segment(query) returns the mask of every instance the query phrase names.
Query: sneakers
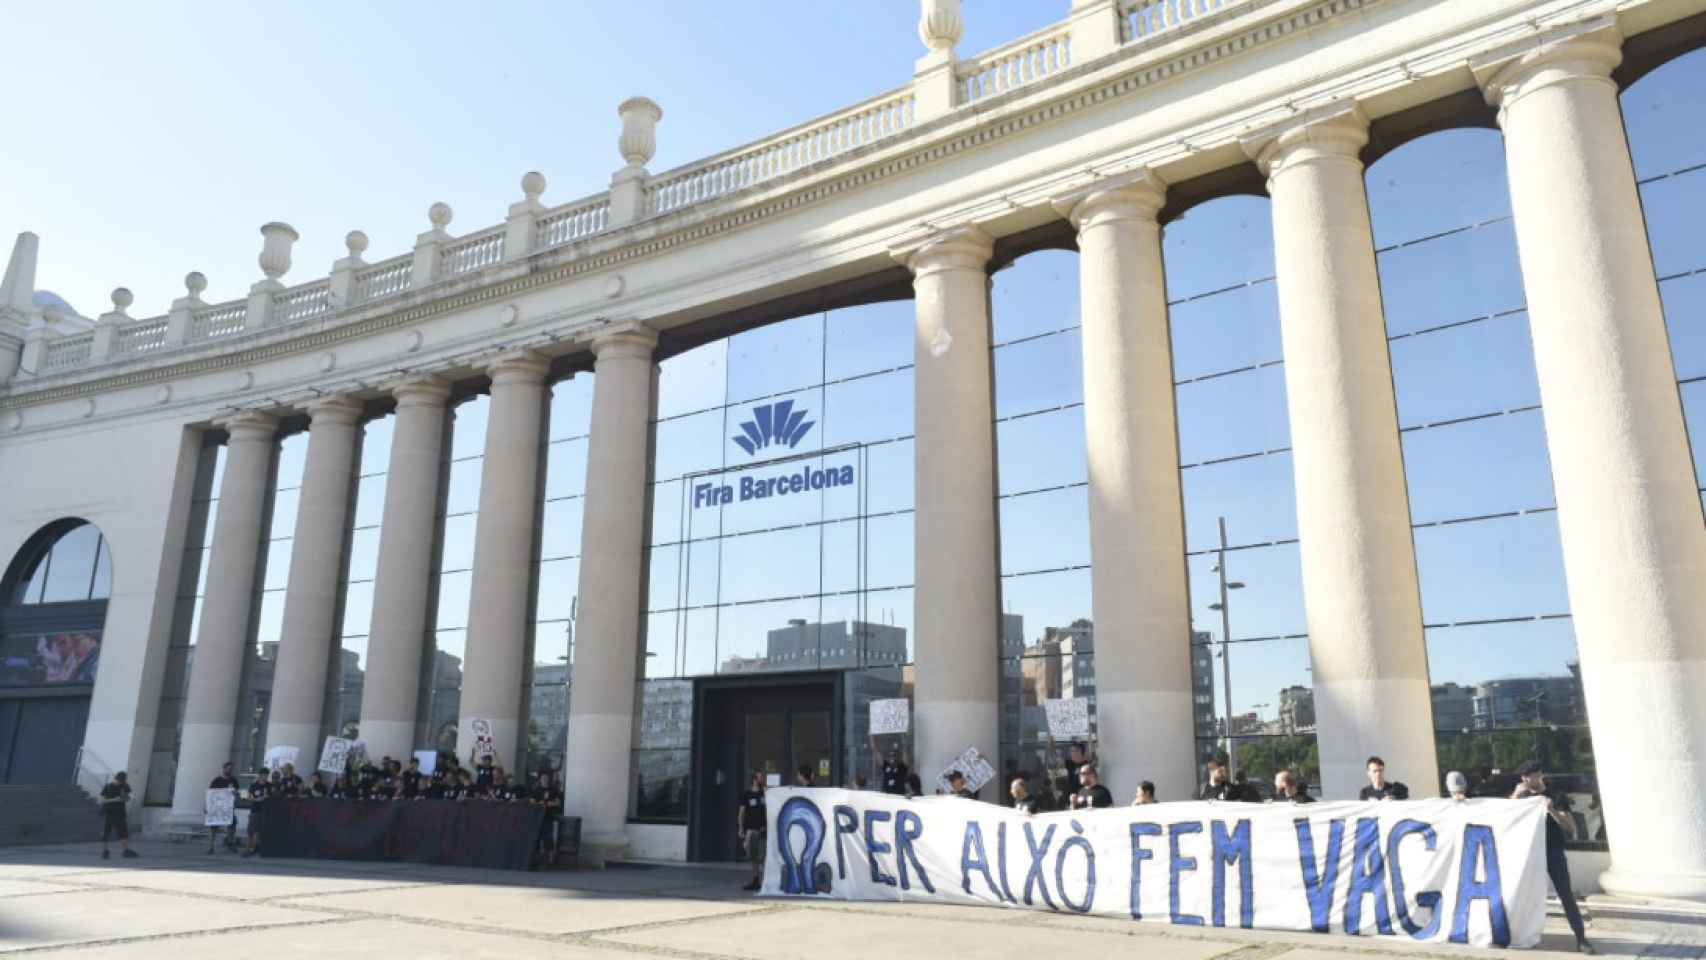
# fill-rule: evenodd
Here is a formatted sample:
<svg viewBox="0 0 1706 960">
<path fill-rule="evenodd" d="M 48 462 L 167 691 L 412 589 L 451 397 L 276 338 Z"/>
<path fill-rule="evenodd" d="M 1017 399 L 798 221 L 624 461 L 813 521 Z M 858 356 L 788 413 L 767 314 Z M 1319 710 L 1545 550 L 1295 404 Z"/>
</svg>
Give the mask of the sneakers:
<svg viewBox="0 0 1706 960">
<path fill-rule="evenodd" d="M 741 889 L 747 891 L 758 891 L 761 887 L 761 882 L 755 879 L 744 885 Z"/>
<path fill-rule="evenodd" d="M 1598 951 L 1591 942 L 1587 938 L 1583 937 L 1577 941 L 1577 951 L 1585 955 L 1597 955 Z"/>
<path fill-rule="evenodd" d="M 242 858 L 247 858 L 253 856 L 256 852 L 252 850 L 244 850 L 241 855 Z"/>
<path fill-rule="evenodd" d="M 126 848 L 122 852 L 122 856 L 125 858 L 138 858 L 139 854 L 133 849 Z"/>
</svg>

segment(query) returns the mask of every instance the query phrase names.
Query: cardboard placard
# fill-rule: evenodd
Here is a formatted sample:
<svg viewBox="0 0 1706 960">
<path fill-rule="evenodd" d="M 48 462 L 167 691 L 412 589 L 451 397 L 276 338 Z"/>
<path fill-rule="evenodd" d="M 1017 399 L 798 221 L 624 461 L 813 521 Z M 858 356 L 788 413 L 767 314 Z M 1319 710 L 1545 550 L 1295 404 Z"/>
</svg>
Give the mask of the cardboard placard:
<svg viewBox="0 0 1706 960">
<path fill-rule="evenodd" d="M 429 776 L 435 772 L 438 753 L 434 750 L 414 751 L 413 755 L 419 762 L 419 768 L 421 773 Z"/>
<path fill-rule="evenodd" d="M 910 712 L 910 701 L 905 698 L 871 700 L 870 705 L 870 735 L 906 734 L 909 730 Z"/>
<path fill-rule="evenodd" d="M 336 776 L 344 773 L 353 742 L 343 738 L 328 736 L 325 741 L 318 765 L 318 770 Z"/>
<path fill-rule="evenodd" d="M 235 821 L 235 792 L 230 788 L 215 788 L 206 790 L 204 805 L 205 813 L 204 825 L 214 827 L 232 825 Z"/>
<path fill-rule="evenodd" d="M 1066 739 L 1086 737 L 1090 736 L 1089 702 L 1087 698 L 1070 698 L 1068 699 L 1049 699 L 1044 701 L 1048 730 L 1051 736 L 1058 739 Z"/>
<path fill-rule="evenodd" d="M 281 770 L 287 764 L 294 766 L 299 754 L 299 748 L 295 746 L 280 745 L 269 748 L 265 754 L 264 760 L 266 768 L 271 771 Z"/>
<path fill-rule="evenodd" d="M 941 771 L 937 778 L 937 784 L 942 792 L 949 792 L 947 775 L 951 772 L 957 770 L 966 778 L 966 789 L 975 792 L 995 777 L 995 772 L 993 768 L 975 747 L 968 747 L 955 761 Z"/>
</svg>

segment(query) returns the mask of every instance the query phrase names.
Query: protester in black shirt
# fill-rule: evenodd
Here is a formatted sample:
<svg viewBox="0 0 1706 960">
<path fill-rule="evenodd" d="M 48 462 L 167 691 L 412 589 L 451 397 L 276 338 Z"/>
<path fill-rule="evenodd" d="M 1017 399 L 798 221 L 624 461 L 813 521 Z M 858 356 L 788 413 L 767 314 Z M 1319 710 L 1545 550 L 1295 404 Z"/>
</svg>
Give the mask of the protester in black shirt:
<svg viewBox="0 0 1706 960">
<path fill-rule="evenodd" d="M 755 892 L 761 888 L 766 849 L 767 825 L 767 813 L 765 799 L 765 774 L 762 770 L 753 772 L 750 789 L 741 795 L 737 816 L 737 834 L 744 845 L 753 871 L 751 880 L 742 889 Z"/>
<path fill-rule="evenodd" d="M 442 770 L 435 770 L 424 791 L 425 799 L 438 800 L 446 798 L 447 780 L 446 773 Z"/>
<path fill-rule="evenodd" d="M 901 761 L 898 749 L 891 749 L 888 753 L 881 771 L 881 789 L 883 793 L 906 796 L 907 779 L 910 771 L 907 765 Z"/>
<path fill-rule="evenodd" d="M 1243 799 L 1241 789 L 1231 782 L 1227 767 L 1216 760 L 1210 760 L 1207 765 L 1208 769 L 1208 780 L 1198 792 L 1196 799 L 1203 800 L 1238 801 Z"/>
<path fill-rule="evenodd" d="M 1546 804 L 1547 810 L 1545 839 L 1548 876 L 1556 892 L 1567 921 L 1576 938 L 1578 952 L 1591 955 L 1598 952 L 1585 935 L 1585 927 L 1574 893 L 1564 846 L 1568 838 L 1575 834 L 1575 825 L 1564 798 L 1548 794 L 1541 764 L 1531 759 L 1518 768 L 1519 782 L 1512 795 L 1512 799 L 1532 799 Z"/>
<path fill-rule="evenodd" d="M 1067 758 L 1064 765 L 1066 772 L 1065 794 L 1069 797 L 1075 797 L 1082 787 L 1082 768 L 1086 765 L 1093 762 L 1087 756 L 1084 745 L 1078 742 L 1074 742 L 1069 746 Z"/>
<path fill-rule="evenodd" d="M 922 796 L 922 781 L 920 776 L 916 773 L 909 773 L 906 778 L 905 797 L 912 798 Z"/>
<path fill-rule="evenodd" d="M 949 795 L 966 799 L 976 799 L 975 793 L 967 788 L 966 779 L 963 773 L 958 770 L 952 770 L 946 776 Z"/>
<path fill-rule="evenodd" d="M 1097 768 L 1092 764 L 1086 763 L 1079 767 L 1078 771 L 1081 787 L 1071 798 L 1071 808 L 1075 810 L 1109 808 L 1114 805 L 1112 794 L 1104 785 L 1100 784 Z"/>
<path fill-rule="evenodd" d="M 114 773 L 112 781 L 103 786 L 100 792 L 100 804 L 103 821 L 102 836 L 102 859 L 110 859 L 109 839 L 116 833 L 122 849 L 122 857 L 135 858 L 139 856 L 128 844 L 129 836 L 127 806 L 132 794 L 126 771 Z"/>
<path fill-rule="evenodd" d="M 1315 803 L 1315 798 L 1308 794 L 1306 786 L 1290 768 L 1283 768 L 1275 773 L 1274 790 L 1274 802 L 1289 802 L 1297 804 Z"/>
<path fill-rule="evenodd" d="M 310 782 L 307 788 L 307 794 L 312 797 L 317 798 L 325 798 L 329 796 L 329 791 L 324 779 L 323 774 L 317 770 L 312 774 Z"/>
<path fill-rule="evenodd" d="M 1366 771 L 1370 784 L 1360 790 L 1359 799 L 1364 801 L 1409 800 L 1409 789 L 1405 784 L 1395 781 L 1388 781 L 1385 777 L 1385 763 L 1379 756 L 1370 756 L 1366 764 Z"/>
<path fill-rule="evenodd" d="M 258 851 L 263 815 L 263 807 L 266 800 L 273 794 L 275 786 L 269 779 L 267 771 L 263 768 L 258 773 L 248 790 L 248 797 L 250 805 L 250 813 L 247 826 L 248 845 L 242 856 L 246 858 L 255 855 Z"/>
<path fill-rule="evenodd" d="M 340 774 L 336 778 L 327 795 L 332 799 L 338 799 L 342 800 L 353 799 L 353 791 L 347 774 Z"/>
<path fill-rule="evenodd" d="M 1037 800 L 1030 795 L 1029 785 L 1025 778 L 1017 777 L 1010 782 L 1009 794 L 1013 802 L 1012 806 L 1018 812 L 1025 815 L 1032 815 L 1038 812 Z"/>
<path fill-rule="evenodd" d="M 420 794 L 420 790 L 422 775 L 420 771 L 418 758 L 411 758 L 408 768 L 401 775 L 401 796 L 405 799 L 416 799 Z"/>
<path fill-rule="evenodd" d="M 293 764 L 287 763 L 283 765 L 283 795 L 287 797 L 298 797 L 302 795 L 304 790 L 304 783 L 302 779 L 296 772 Z"/>
<path fill-rule="evenodd" d="M 222 765 L 221 773 L 210 781 L 209 790 L 225 789 L 231 791 L 234 801 L 238 790 L 238 784 L 234 774 L 233 763 L 228 762 Z M 238 845 L 236 839 L 235 816 L 232 823 L 226 826 L 226 836 L 225 845 L 228 849 L 236 850 Z M 214 854 L 219 826 L 209 827 L 209 845 L 205 853 Z"/>
<path fill-rule="evenodd" d="M 483 792 L 489 789 L 494 784 L 495 770 L 493 757 L 489 754 L 478 759 L 473 783 Z"/>
</svg>

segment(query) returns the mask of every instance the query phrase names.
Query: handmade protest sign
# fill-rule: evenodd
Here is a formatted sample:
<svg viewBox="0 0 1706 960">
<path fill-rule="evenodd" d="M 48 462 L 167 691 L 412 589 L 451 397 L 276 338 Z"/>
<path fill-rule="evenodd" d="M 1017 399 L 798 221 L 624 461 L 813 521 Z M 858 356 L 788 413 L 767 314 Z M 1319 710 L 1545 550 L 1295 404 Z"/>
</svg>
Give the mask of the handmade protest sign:
<svg viewBox="0 0 1706 960">
<path fill-rule="evenodd" d="M 269 748 L 266 752 L 264 758 L 265 765 L 269 771 L 280 770 L 287 764 L 294 765 L 299 753 L 299 748 L 295 746 L 280 745 Z"/>
<path fill-rule="evenodd" d="M 230 788 L 213 788 L 206 791 L 204 805 L 205 815 L 204 826 L 224 826 L 233 824 L 235 819 L 235 792 Z"/>
<path fill-rule="evenodd" d="M 436 771 L 437 751 L 431 750 L 414 751 L 413 755 L 418 761 L 421 774 L 430 775 Z"/>
<path fill-rule="evenodd" d="M 352 745 L 352 741 L 343 738 L 328 736 L 325 741 L 318 766 L 319 771 L 337 775 L 344 774 Z"/>
<path fill-rule="evenodd" d="M 975 747 L 969 747 L 946 768 L 939 773 L 937 779 L 938 787 L 944 792 L 949 791 L 948 774 L 954 771 L 960 772 L 966 778 L 966 788 L 975 792 L 994 777 L 994 770 Z"/>
<path fill-rule="evenodd" d="M 1085 698 L 1070 698 L 1068 699 L 1046 699 L 1044 703 L 1049 734 L 1055 738 L 1065 739 L 1089 736 L 1091 732 L 1088 707 L 1089 701 Z"/>
<path fill-rule="evenodd" d="M 871 736 L 907 733 L 909 729 L 910 701 L 904 698 L 871 700 L 870 705 L 870 725 L 869 732 Z"/>
<path fill-rule="evenodd" d="M 1530 800 L 1443 800 L 1277 804 L 1186 802 L 1024 816 L 1009 808 L 950 797 L 907 799 L 879 793 L 822 788 L 776 788 L 766 795 L 769 829 L 762 892 L 768 895 L 998 905 L 1184 925 L 1390 935 L 1425 941 L 1525 947 L 1538 945 L 1545 914 L 1544 803 Z"/>
<path fill-rule="evenodd" d="M 472 756 L 476 760 L 495 755 L 495 746 L 490 721 L 483 718 L 470 718 L 470 730 L 474 738 Z"/>
</svg>

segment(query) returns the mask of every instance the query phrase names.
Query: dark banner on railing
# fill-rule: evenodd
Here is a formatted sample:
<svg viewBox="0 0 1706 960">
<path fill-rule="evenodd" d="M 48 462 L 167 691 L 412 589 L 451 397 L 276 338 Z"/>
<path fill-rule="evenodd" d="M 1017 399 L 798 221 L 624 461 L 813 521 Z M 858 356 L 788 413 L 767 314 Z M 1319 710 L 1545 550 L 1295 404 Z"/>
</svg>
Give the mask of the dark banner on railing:
<svg viewBox="0 0 1706 960">
<path fill-rule="evenodd" d="M 1012 809 L 956 798 L 908 800 L 880 793 L 826 789 L 775 788 L 766 793 L 770 822 L 763 892 L 773 895 L 997 905 L 1194 926 L 1206 925 L 1348 934 L 1385 934 L 1426 941 L 1526 947 L 1537 945 L 1545 915 L 1544 804 L 1534 800 L 1346 802 L 1303 805 L 1187 802 L 1023 816 Z"/>
<path fill-rule="evenodd" d="M 288 798 L 274 798 L 265 802 L 261 812 L 261 853 L 266 857 L 404 861 L 500 869 L 527 869 L 545 812 L 531 804 L 478 801 L 423 800 L 394 802 Z"/>
</svg>

